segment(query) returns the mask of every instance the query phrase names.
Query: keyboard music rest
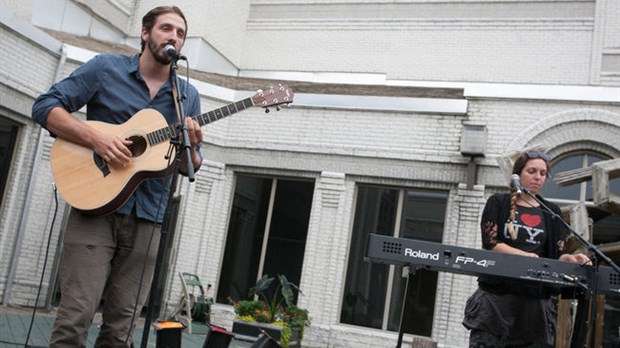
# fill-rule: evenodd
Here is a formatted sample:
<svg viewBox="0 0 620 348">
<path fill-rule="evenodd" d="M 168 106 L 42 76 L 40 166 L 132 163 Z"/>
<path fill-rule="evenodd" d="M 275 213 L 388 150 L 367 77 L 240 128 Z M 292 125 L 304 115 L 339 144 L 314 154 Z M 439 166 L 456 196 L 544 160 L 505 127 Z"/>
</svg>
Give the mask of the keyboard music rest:
<svg viewBox="0 0 620 348">
<path fill-rule="evenodd" d="M 527 257 L 490 251 L 443 244 L 418 240 L 370 234 L 368 240 L 366 257 L 372 261 L 392 264 L 420 266 L 426 269 L 471 275 L 491 275 L 537 282 L 554 287 L 574 287 L 589 288 L 589 280 L 593 271 L 593 267 L 551 259 Z M 600 266 L 597 281 L 597 293 L 620 296 L 620 274 L 608 267 Z"/>
</svg>

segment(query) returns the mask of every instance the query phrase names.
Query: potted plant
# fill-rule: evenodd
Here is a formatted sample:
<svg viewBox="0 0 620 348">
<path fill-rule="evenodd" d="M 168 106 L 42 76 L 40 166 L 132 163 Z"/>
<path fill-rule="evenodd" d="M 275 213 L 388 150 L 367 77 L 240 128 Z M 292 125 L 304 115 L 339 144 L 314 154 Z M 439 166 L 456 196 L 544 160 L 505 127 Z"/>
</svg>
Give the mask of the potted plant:
<svg viewBox="0 0 620 348">
<path fill-rule="evenodd" d="M 236 315 L 232 331 L 241 339 L 254 341 L 263 330 L 273 338 L 283 347 L 300 347 L 300 343 L 303 336 L 304 327 L 309 324 L 308 311 L 298 307 L 293 303 L 294 297 L 294 290 L 302 293 L 296 285 L 292 283 L 283 275 L 279 275 L 275 290 L 270 290 L 275 279 L 265 274 L 250 291 L 249 298 L 257 297 L 259 300 L 240 300 L 235 302 L 230 297 L 229 300 L 234 307 Z"/>
</svg>

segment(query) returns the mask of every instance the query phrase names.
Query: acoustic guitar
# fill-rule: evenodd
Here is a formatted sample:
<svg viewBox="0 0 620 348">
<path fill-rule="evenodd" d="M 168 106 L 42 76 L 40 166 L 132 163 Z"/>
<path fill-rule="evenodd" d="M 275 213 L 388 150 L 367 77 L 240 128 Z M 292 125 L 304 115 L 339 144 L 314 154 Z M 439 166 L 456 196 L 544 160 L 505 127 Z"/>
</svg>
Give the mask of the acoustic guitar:
<svg viewBox="0 0 620 348">
<path fill-rule="evenodd" d="M 129 164 L 121 168 L 109 165 L 89 148 L 58 138 L 52 146 L 50 159 L 53 176 L 59 193 L 70 205 L 88 215 L 100 216 L 112 213 L 126 202 L 140 183 L 146 179 L 166 177 L 172 174 L 169 168 L 174 159 L 175 151 L 169 151 L 170 140 L 175 139 L 180 129 L 179 124 L 169 125 L 161 113 L 153 109 L 144 109 L 135 114 L 123 124 L 112 124 L 96 121 L 83 121 L 88 125 L 109 134 L 133 141 L 129 148 L 132 154 Z M 274 106 L 279 110 L 279 105 L 291 103 L 294 95 L 293 90 L 283 84 L 264 90 L 260 90 L 253 96 L 191 118 L 203 126 L 254 106 L 266 108 Z"/>
</svg>

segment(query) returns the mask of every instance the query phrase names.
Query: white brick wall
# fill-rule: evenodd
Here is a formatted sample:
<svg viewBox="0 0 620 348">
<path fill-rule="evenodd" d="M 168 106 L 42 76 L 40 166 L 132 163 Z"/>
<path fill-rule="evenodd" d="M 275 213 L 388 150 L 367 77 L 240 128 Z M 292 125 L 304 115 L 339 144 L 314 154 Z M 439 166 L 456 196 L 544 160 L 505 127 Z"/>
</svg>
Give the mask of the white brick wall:
<svg viewBox="0 0 620 348">
<path fill-rule="evenodd" d="M 612 0 L 600 0 L 604 4 L 603 11 L 605 20 L 604 25 L 605 29 L 604 42 L 604 48 L 618 48 L 620 41 L 620 21 L 614 19 L 620 18 L 620 2 Z"/>
<path fill-rule="evenodd" d="M 0 95 L 2 118 L 10 120 L 21 127 L 16 145 L 0 212 L 0 265 L 0 295 L 4 298 L 10 268 L 15 270 L 10 286 L 14 286 L 11 293 L 15 294 L 14 303 L 25 305 L 34 305 L 34 296 L 41 272 L 46 240 L 51 222 L 49 211 L 53 203 L 53 197 L 50 191 L 49 161 L 45 158 L 38 159 L 32 156 L 36 151 L 40 133 L 39 129 L 29 117 L 34 97 L 48 87 L 53 78 L 57 64 L 57 54 L 39 45 L 38 37 L 28 41 L 3 24 L 0 28 L 0 36 L 3 42 L 16 50 L 1 50 L 0 55 Z M 18 18 L 5 23 L 19 29 L 23 24 Z M 51 251 L 52 261 L 56 243 L 53 237 Z M 49 143 L 43 139 L 42 149 L 49 148 Z M 50 276 L 43 280 L 46 288 Z M 30 214 L 31 210 L 36 212 L 34 218 Z M 49 262 L 47 272 L 54 262 Z M 29 206 L 28 212 L 23 210 Z M 17 57 L 14 52 L 20 53 Z"/>
<path fill-rule="evenodd" d="M 620 102 L 569 101 L 471 97 L 467 115 L 332 109 L 323 107 L 294 107 L 266 115 L 256 107 L 205 127 L 204 164 L 194 184 L 181 180 L 181 207 L 168 277 L 167 310 L 177 305 L 180 294 L 179 271 L 197 272 L 204 284 L 211 283 L 217 290 L 236 171 L 274 176 L 282 175 L 315 178 L 315 190 L 302 275 L 300 305 L 310 309 L 313 322 L 303 343 L 309 347 L 394 347 L 397 334 L 338 324 L 357 182 L 443 190 L 450 192 L 443 240 L 446 244 L 479 247 L 478 219 L 486 196 L 507 186 L 496 160 L 512 150 L 543 143 L 556 156 L 576 149 L 596 151 L 611 157 L 620 157 Z M 227 2 L 180 2 L 192 27 L 205 32 L 206 39 L 243 69 L 361 72 L 380 72 L 394 79 L 590 84 L 590 53 L 604 51 L 603 42 L 597 51 L 589 38 L 595 26 L 592 1 L 537 2 L 536 12 L 519 1 L 495 3 L 487 8 L 469 12 L 467 3 L 452 3 L 445 13 L 461 14 L 461 20 L 432 21 L 440 11 L 431 4 L 398 2 L 420 11 L 417 20 L 392 1 L 345 1 L 334 7 L 323 1 L 295 1 L 297 5 L 311 4 L 315 11 L 299 11 L 287 1 L 250 1 Z M 9 50 L 0 50 L 0 116 L 22 125 L 0 214 L 0 295 L 4 297 L 10 270 L 15 269 L 9 305 L 33 305 L 54 207 L 50 186 L 49 151 L 52 141 L 45 131 L 41 152 L 35 157 L 39 128 L 29 118 L 33 98 L 53 82 L 60 55 L 55 47 L 0 22 L 1 40 L 22 53 L 16 60 Z M 474 277 L 440 273 L 432 340 L 442 347 L 464 347 L 467 333 L 460 323 L 465 301 L 476 285 Z M 488 126 L 487 156 L 479 162 L 478 184 L 471 191 L 465 188 L 468 159 L 460 155 L 459 147 L 463 120 Z M 43 293 L 55 279 L 51 269 L 57 250 L 64 206 L 63 201 L 55 226 Z M 230 327 L 233 317 L 229 306 L 216 305 L 214 323 Z M 608 23 L 604 25 L 604 48 L 618 36 L 617 27 Z M 225 103 L 205 95 L 202 100 L 203 112 L 219 107 Z M 142 13 L 155 5 L 155 1 L 139 1 L 135 13 Z M 78 65 L 70 60 L 59 69 L 64 77 Z M 28 4 L 8 3 L 25 18 Z M 336 20 L 311 20 L 331 9 Z M 365 14 L 382 13 L 368 23 L 359 19 Z M 139 18 L 133 17 L 129 32 L 138 31 Z M 557 10 L 560 21 L 544 15 Z M 514 18 L 527 15 L 538 18 L 521 21 Z M 614 0 L 606 0 L 605 6 L 613 6 Z M 405 347 L 413 338 L 405 335 Z M 245 31 L 245 17 L 251 17 Z M 488 20 L 480 20 L 481 10 Z M 278 12 L 265 11 L 270 6 Z"/>
<path fill-rule="evenodd" d="M 620 6 L 616 0 L 562 1 L 473 3 L 468 1 L 433 3 L 413 1 L 344 2 L 288 1 L 215 1 L 199 2 L 184 0 L 176 3 L 186 14 L 190 26 L 191 64 L 209 69 L 201 60 L 206 59 L 219 66 L 229 64 L 226 73 L 235 68 L 242 70 L 374 73 L 384 74 L 388 79 L 402 80 L 532 83 L 620 85 L 620 68 L 601 72 L 603 57 L 608 61 L 618 54 L 617 49 L 620 38 L 620 26 L 617 22 Z M 67 10 L 54 13 L 58 20 L 67 22 L 54 29 L 78 30 L 84 27 L 82 35 L 93 35 L 115 41 L 123 41 L 114 31 L 105 31 L 101 25 L 107 21 L 132 38 L 127 42 L 137 40 L 143 13 L 160 3 L 154 0 L 139 1 L 132 7 L 129 2 L 103 2 L 98 5 L 86 5 L 90 8 L 83 13 L 69 0 L 56 0 Z M 20 2 L 8 2 L 20 15 L 27 17 L 31 7 Z M 54 21 L 40 13 L 40 3 L 34 10 L 33 18 L 41 24 Z M 71 29 L 77 15 L 85 22 Z M 70 7 L 73 11 L 71 17 L 65 13 Z M 74 0 L 82 5 L 88 2 Z"/>
<path fill-rule="evenodd" d="M 440 273 L 438 285 L 435 312 L 435 321 L 433 327 L 433 338 L 438 341 L 445 347 L 462 347 L 468 336 L 468 331 L 461 325 L 466 301 L 478 286 L 475 277 L 446 273 Z M 447 212 L 444 240 L 445 244 L 479 248 L 481 244 L 481 236 L 479 232 L 479 220 L 486 198 L 484 185 L 475 185 L 472 190 L 467 189 L 465 184 L 459 184 L 457 189 L 451 191 L 449 205 Z"/>
<path fill-rule="evenodd" d="M 300 297 L 299 305 L 310 310 L 313 320 L 318 323 L 338 323 L 340 313 L 340 296 L 333 296 L 341 293 L 344 283 L 346 268 L 346 261 L 350 228 L 354 186 L 352 182 L 346 182 L 344 173 L 322 172 L 316 181 L 311 217 L 306 244 L 305 258 L 300 286 L 305 295 Z"/>
<path fill-rule="evenodd" d="M 592 22 L 564 23 L 537 21 L 512 22 L 498 20 L 480 23 L 456 21 L 445 23 L 410 21 L 395 28 L 393 23 L 373 22 L 362 26 L 357 22 L 332 22 L 325 20 L 304 21 L 293 19 L 283 19 L 249 23 L 245 58 L 239 68 L 250 70 L 274 70 L 384 73 L 390 79 L 481 82 L 488 81 L 524 83 L 588 84 L 592 28 Z M 273 59 L 272 51 L 281 52 Z M 278 40 L 270 39 L 277 34 Z"/>
<path fill-rule="evenodd" d="M 401 79 L 443 81 L 489 81 L 525 83 L 534 81 L 538 83 L 582 84 L 589 83 L 590 58 L 595 2 L 522 2 L 470 3 L 454 2 L 429 4 L 412 1 L 367 3 L 360 1 L 341 3 L 317 2 L 253 1 L 248 26 L 248 37 L 241 69 L 384 73 L 389 79 Z M 269 59 L 272 51 L 281 53 L 274 59 Z M 617 31 L 613 26 L 602 30 Z"/>
<path fill-rule="evenodd" d="M 31 18 L 33 10 L 33 2 L 36 0 L 23 0 L 25 1 L 17 0 L 3 0 L 1 4 L 0 3 L 0 8 L 4 8 L 9 9 L 13 12 L 13 14 L 21 18 L 26 21 L 29 21 Z"/>
<path fill-rule="evenodd" d="M 336 113 L 332 110 L 324 109 L 300 108 L 293 107 L 277 112 L 265 113 L 257 108 L 247 110 L 242 113 L 220 121 L 206 127 L 208 141 L 218 145 L 237 148 L 255 148 L 315 153 L 323 153 L 328 146 L 331 154 L 362 156 L 415 160 L 426 159 L 432 155 L 443 160 L 459 155 L 462 116 L 358 111 L 340 111 Z"/>
<path fill-rule="evenodd" d="M 173 5 L 178 6 L 184 13 L 188 22 L 188 38 L 199 38 L 206 41 L 220 54 L 235 65 L 239 64 L 245 39 L 245 28 L 250 6 L 248 0 L 234 0 L 220 1 L 216 0 L 202 1 L 183 0 L 175 1 Z M 153 7 L 163 5 L 159 0 L 144 0 L 137 2 L 133 20 L 128 32 L 130 36 L 135 37 L 140 33 L 142 16 Z M 200 60 L 204 57 L 190 57 L 190 62 Z"/>
</svg>

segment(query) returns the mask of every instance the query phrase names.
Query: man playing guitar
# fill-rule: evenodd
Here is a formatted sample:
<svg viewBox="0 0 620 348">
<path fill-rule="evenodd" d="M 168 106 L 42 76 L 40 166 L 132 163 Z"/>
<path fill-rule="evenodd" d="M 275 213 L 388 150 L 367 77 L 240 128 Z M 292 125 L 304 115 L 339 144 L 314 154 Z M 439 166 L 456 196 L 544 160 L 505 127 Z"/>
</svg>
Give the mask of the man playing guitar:
<svg viewBox="0 0 620 348">
<path fill-rule="evenodd" d="M 106 293 L 102 324 L 95 346 L 106 347 L 130 347 L 132 339 L 134 316 L 139 314 L 150 289 L 159 238 L 159 233 L 170 190 L 170 177 L 147 179 L 141 182 L 116 211 L 106 216 L 86 215 L 75 209 L 71 212 L 64 235 L 61 268 L 61 299 L 50 343 L 50 347 L 85 347 L 89 328 L 105 288 Z M 87 120 L 115 124 L 123 124 L 141 109 L 150 108 L 162 114 L 169 125 L 178 122 L 172 90 L 171 58 L 164 53 L 164 46 L 173 45 L 178 53 L 183 46 L 188 31 L 184 14 L 176 6 L 161 6 L 151 10 L 143 17 L 141 32 L 141 53 L 132 56 L 116 55 L 98 55 L 38 97 L 33 106 L 32 116 L 35 120 L 57 137 L 90 150 L 111 170 L 130 166 L 132 159 L 132 139 L 104 132 L 70 115 L 86 106 Z M 193 166 L 197 170 L 203 162 L 198 148 L 204 137 L 197 121 L 188 118 L 187 124 Z M 196 89 L 190 85 L 187 90 L 187 99 L 183 101 L 187 115 L 200 115 L 200 98 Z M 178 79 L 179 90 L 186 91 L 186 82 Z M 186 165 L 181 161 L 181 173 L 186 172 Z M 144 280 L 140 282 L 144 266 Z"/>
</svg>

